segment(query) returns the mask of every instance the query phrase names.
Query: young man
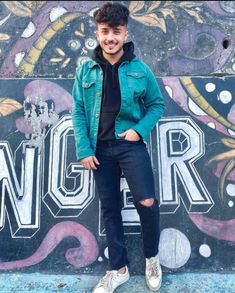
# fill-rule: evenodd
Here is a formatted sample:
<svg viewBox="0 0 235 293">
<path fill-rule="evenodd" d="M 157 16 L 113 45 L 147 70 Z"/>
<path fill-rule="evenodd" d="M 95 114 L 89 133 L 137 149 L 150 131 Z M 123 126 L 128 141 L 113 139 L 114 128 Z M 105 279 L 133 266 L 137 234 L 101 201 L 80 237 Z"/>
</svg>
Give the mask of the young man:
<svg viewBox="0 0 235 293">
<path fill-rule="evenodd" d="M 134 46 L 132 42 L 125 43 L 128 36 L 127 27 L 129 12 L 127 8 L 119 3 L 108 3 L 94 12 L 94 16 L 97 26 L 96 36 L 99 44 L 94 51 L 93 60 L 87 61 L 77 70 L 73 90 L 73 98 L 74 102 L 72 115 L 76 145 L 76 152 L 77 158 L 86 169 L 93 170 L 95 181 L 99 196 L 108 244 L 109 260 L 111 268 L 95 287 L 92 293 L 111 293 L 120 285 L 128 281 L 129 277 L 128 267 L 121 213 L 120 180 L 122 171 L 126 179 L 136 208 L 140 218 L 143 240 L 144 253 L 146 260 L 146 279 L 148 287 L 155 292 L 161 287 L 162 273 L 158 255 L 159 233 L 159 210 L 154 188 L 154 181 L 150 158 L 144 141 L 148 140 L 151 130 L 162 116 L 164 109 L 164 102 L 158 85 L 154 76 L 149 67 L 134 55 Z"/>
</svg>

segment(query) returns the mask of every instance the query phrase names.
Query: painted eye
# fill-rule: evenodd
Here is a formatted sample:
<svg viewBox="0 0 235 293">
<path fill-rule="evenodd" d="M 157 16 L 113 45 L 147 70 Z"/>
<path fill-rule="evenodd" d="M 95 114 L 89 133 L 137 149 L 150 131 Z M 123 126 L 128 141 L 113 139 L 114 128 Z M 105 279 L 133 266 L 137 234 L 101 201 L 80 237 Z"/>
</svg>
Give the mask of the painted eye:
<svg viewBox="0 0 235 293">
<path fill-rule="evenodd" d="M 76 65 L 77 63 L 78 68 L 79 67 L 86 61 L 90 59 L 89 57 L 85 56 L 80 56 L 77 60 Z"/>
<path fill-rule="evenodd" d="M 96 49 L 94 48 L 98 45 L 97 44 L 96 40 L 92 38 L 87 38 L 89 39 L 86 39 L 85 43 L 85 47 L 90 50 Z"/>
<path fill-rule="evenodd" d="M 79 40 L 71 40 L 68 42 L 68 46 L 69 46 L 71 50 L 75 51 L 78 50 L 81 46 L 81 44 Z"/>
</svg>

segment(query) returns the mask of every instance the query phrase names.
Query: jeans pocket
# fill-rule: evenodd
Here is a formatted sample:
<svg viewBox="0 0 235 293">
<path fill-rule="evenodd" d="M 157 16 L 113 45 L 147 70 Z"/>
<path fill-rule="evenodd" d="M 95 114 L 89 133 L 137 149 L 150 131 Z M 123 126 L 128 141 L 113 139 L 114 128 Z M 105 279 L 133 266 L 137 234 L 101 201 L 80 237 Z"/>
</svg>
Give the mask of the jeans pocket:
<svg viewBox="0 0 235 293">
<path fill-rule="evenodd" d="M 132 144 L 141 144 L 144 142 L 142 141 L 144 140 L 140 139 L 137 141 L 132 141 L 125 139 L 126 142 Z"/>
</svg>

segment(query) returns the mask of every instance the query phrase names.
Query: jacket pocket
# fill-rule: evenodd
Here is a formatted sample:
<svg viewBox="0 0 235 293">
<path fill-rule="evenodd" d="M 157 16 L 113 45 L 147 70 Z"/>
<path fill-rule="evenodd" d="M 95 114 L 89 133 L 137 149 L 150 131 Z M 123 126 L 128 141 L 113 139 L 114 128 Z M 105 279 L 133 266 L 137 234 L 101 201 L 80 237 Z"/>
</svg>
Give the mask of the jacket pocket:
<svg viewBox="0 0 235 293">
<path fill-rule="evenodd" d="M 87 101 L 88 105 L 89 103 L 93 103 L 93 100 L 95 96 L 95 80 L 89 81 L 91 80 L 87 81 L 89 80 L 83 80 L 82 83 L 83 92 L 83 96 L 85 100 L 85 104 Z"/>
<path fill-rule="evenodd" d="M 127 75 L 133 77 L 137 79 L 141 78 L 146 77 L 146 74 L 143 72 L 134 71 L 131 71 L 127 72 Z"/>
<path fill-rule="evenodd" d="M 89 81 L 83 80 L 82 83 L 82 87 L 85 89 L 89 89 L 95 82 L 95 80 L 91 81 Z"/>
<path fill-rule="evenodd" d="M 90 124 L 91 119 L 93 111 L 93 110 L 95 103 L 95 80 L 90 81 L 86 80 L 84 80 L 82 81 L 83 95 L 84 107 L 87 121 L 88 127 Z"/>
<path fill-rule="evenodd" d="M 146 74 L 143 72 L 133 71 L 131 72 L 127 72 L 127 80 L 128 86 L 131 92 L 133 99 L 134 102 L 138 102 L 138 99 L 144 96 L 146 92 Z"/>
</svg>

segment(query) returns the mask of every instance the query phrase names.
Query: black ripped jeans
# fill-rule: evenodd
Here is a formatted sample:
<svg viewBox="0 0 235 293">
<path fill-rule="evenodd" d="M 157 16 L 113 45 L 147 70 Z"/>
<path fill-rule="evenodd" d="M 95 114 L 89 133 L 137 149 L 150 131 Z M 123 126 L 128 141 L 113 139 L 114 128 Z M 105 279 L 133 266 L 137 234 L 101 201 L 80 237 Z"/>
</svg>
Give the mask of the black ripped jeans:
<svg viewBox="0 0 235 293">
<path fill-rule="evenodd" d="M 126 178 L 133 200 L 136 209 L 139 215 L 143 239 L 144 255 L 147 258 L 154 256 L 158 253 L 159 238 L 160 234 L 159 227 L 159 211 L 158 202 L 155 196 L 154 185 L 154 180 L 150 158 L 144 141 L 131 142 L 126 140 L 116 140 L 112 141 L 99 143 L 96 150 L 96 156 L 100 164 L 97 169 L 93 171 L 96 184 L 98 191 L 107 239 L 109 255 L 109 261 L 112 269 L 117 270 L 125 266 L 128 262 L 124 238 L 124 231 L 122 221 L 121 211 L 122 207 L 120 195 L 120 179 L 122 172 Z M 150 198 L 154 198 L 154 203 L 149 207 L 143 205 L 139 201 Z"/>
</svg>

